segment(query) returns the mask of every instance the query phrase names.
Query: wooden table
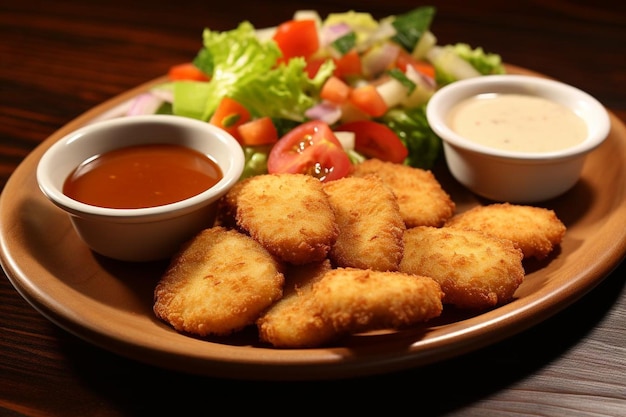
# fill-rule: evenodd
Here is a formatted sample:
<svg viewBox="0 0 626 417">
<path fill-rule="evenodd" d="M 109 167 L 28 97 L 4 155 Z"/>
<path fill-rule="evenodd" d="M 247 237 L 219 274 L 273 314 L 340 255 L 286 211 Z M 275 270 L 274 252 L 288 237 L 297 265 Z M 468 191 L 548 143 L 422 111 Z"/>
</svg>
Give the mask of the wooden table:
<svg viewBox="0 0 626 417">
<path fill-rule="evenodd" d="M 394 413 L 396 409 L 423 415 L 487 416 L 492 415 L 604 416 L 626 415 L 626 267 L 623 263 L 578 302 L 528 330 L 483 349 L 439 363 L 391 374 L 344 380 L 301 382 L 262 382 L 227 380 L 184 374 L 146 365 L 95 347 L 53 325 L 26 302 L 6 278 L 0 280 L 0 416 L 112 416 L 164 414 L 187 415 L 196 409 L 206 413 L 245 411 L 298 414 L 303 411 L 366 410 Z M 317 8 L 323 16 L 330 11 L 368 10 L 378 17 L 405 12 L 417 4 L 409 1 L 341 1 L 328 2 L 242 1 L 233 4 L 191 0 L 178 3 L 150 1 L 85 1 L 69 0 L 24 2 L 0 0 L 0 183 L 2 187 L 26 155 L 55 131 L 89 109 L 122 92 L 164 74 L 171 65 L 190 60 L 199 49 L 203 27 L 226 31 L 245 18 L 258 27 L 269 26 L 290 18 L 296 9 Z M 432 29 L 442 44 L 461 41 L 501 54 L 505 61 L 560 79 L 594 95 L 621 120 L 626 122 L 626 10 L 610 1 L 513 2 L 491 1 L 459 2 L 431 1 L 439 9 Z"/>
</svg>

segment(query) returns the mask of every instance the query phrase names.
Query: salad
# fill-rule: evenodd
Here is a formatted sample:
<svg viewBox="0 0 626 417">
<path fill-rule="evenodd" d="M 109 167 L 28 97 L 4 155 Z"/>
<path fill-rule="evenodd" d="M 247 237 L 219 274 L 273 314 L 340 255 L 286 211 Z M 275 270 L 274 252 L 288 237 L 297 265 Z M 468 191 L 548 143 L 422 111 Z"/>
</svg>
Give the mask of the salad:
<svg viewBox="0 0 626 417">
<path fill-rule="evenodd" d="M 351 11 L 330 14 L 323 20 L 316 11 L 304 10 L 296 12 L 292 19 L 272 28 L 257 29 L 246 20 L 233 30 L 220 32 L 206 28 L 203 32 L 203 44 L 193 61 L 174 66 L 168 72 L 168 81 L 135 99 L 128 114 L 165 113 L 200 119 L 219 126 L 233 135 L 241 144 L 247 156 L 243 177 L 276 172 L 308 173 L 326 182 L 347 175 L 351 166 L 371 157 L 425 169 L 432 168 L 441 151 L 441 141 L 429 127 L 425 114 L 426 103 L 438 87 L 461 79 L 505 72 L 500 56 L 465 44 L 439 45 L 430 27 L 436 11 L 434 7 L 422 6 L 403 14 L 376 20 L 368 13 Z"/>
</svg>

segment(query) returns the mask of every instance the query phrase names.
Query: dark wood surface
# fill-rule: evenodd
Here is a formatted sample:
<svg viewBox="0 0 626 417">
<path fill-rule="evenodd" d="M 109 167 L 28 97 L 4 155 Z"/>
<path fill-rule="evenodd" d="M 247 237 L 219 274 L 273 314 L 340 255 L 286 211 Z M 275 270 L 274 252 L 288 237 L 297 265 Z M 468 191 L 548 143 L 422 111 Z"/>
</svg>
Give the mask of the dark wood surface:
<svg viewBox="0 0 626 417">
<path fill-rule="evenodd" d="M 52 324 L 25 301 L 4 276 L 0 280 L 0 416 L 76 416 L 179 415 L 245 412 L 287 413 L 377 410 L 393 416 L 399 410 L 418 415 L 500 416 L 507 415 L 578 416 L 626 416 L 626 268 L 623 264 L 579 301 L 527 331 L 467 355 L 420 368 L 390 374 L 337 381 L 297 382 L 254 382 L 208 378 L 163 370 L 121 357 L 87 343 Z M 131 88 L 164 74 L 171 65 L 192 59 L 200 46 L 202 28 L 229 30 L 245 19 L 260 27 L 273 25 L 289 18 L 295 10 L 316 8 L 323 15 L 331 11 L 366 10 L 378 17 L 405 12 L 418 4 L 408 1 L 265 1 L 214 2 L 190 0 L 179 2 L 101 0 L 14 1 L 0 0 L 0 188 L 28 153 L 59 128 L 91 108 Z M 622 120 L 626 122 L 626 11 L 622 3 L 577 1 L 512 2 L 494 1 L 455 2 L 431 1 L 439 9 L 432 29 L 441 43 L 464 42 L 501 54 L 505 61 L 554 77 L 590 92 Z"/>
</svg>

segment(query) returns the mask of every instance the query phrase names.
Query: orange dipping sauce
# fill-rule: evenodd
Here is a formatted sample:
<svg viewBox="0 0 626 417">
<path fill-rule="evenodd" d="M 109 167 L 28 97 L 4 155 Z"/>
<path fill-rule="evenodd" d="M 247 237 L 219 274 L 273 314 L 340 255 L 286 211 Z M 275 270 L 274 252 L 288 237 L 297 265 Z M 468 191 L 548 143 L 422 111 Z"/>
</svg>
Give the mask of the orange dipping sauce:
<svg viewBox="0 0 626 417">
<path fill-rule="evenodd" d="M 223 176 L 221 169 L 212 159 L 198 151 L 183 146 L 166 144 L 147 144 L 127 147 L 111 151 L 85 161 L 70 174 L 64 184 L 63 191 L 67 196 L 83 203 L 106 208 L 133 209 L 160 206 L 183 200 L 201 193 L 215 185 Z"/>
</svg>

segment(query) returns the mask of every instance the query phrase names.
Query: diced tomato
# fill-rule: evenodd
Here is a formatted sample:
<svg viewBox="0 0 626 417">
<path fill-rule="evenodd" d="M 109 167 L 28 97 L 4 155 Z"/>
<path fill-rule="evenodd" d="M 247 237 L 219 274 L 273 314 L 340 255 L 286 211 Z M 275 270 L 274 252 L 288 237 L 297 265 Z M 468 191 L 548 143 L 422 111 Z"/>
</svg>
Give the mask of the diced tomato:
<svg viewBox="0 0 626 417">
<path fill-rule="evenodd" d="M 344 80 L 348 79 L 353 76 L 359 76 L 363 73 L 361 64 L 361 60 L 356 50 L 352 50 L 339 58 L 332 58 L 335 65 L 333 75 Z M 309 57 L 307 60 L 306 70 L 310 78 L 313 78 L 317 73 L 321 65 L 329 58 Z"/>
<path fill-rule="evenodd" d="M 421 73 L 431 78 L 435 78 L 435 71 L 434 67 L 431 63 L 413 58 L 409 53 L 402 49 L 401 49 L 399 53 L 395 63 L 396 67 L 404 72 L 406 71 L 406 66 L 412 66 L 416 70 Z"/>
<path fill-rule="evenodd" d="M 385 125 L 371 120 L 360 120 L 343 124 L 337 127 L 335 131 L 349 131 L 355 133 L 355 150 L 369 158 L 376 158 L 385 161 L 396 163 L 402 163 L 408 155 L 408 150 L 394 131 Z"/>
<path fill-rule="evenodd" d="M 341 78 L 345 79 L 351 76 L 357 76 L 363 74 L 362 68 L 361 59 L 356 50 L 352 48 L 352 50 L 345 54 L 341 57 L 335 60 L 336 67 L 335 71 L 335 75 Z"/>
<path fill-rule="evenodd" d="M 319 40 L 316 22 L 313 20 L 290 20 L 279 25 L 273 37 L 273 39 L 278 45 L 283 54 L 281 61 L 285 62 L 294 57 L 302 57 L 307 58 L 314 54 L 319 49 Z"/>
<path fill-rule="evenodd" d="M 241 139 L 240 144 L 247 146 L 253 146 L 273 144 L 278 141 L 278 135 L 277 130 L 271 118 L 267 116 L 249 121 L 238 126 L 237 130 Z"/>
<path fill-rule="evenodd" d="M 270 152 L 267 165 L 269 173 L 299 173 L 311 175 L 323 181 L 330 181 L 345 177 L 350 172 L 351 164 L 348 156 L 330 128 L 326 123 L 319 121 L 309 121 L 298 126 L 289 132 L 276 143 Z"/>
<path fill-rule="evenodd" d="M 179 80 L 202 81 L 208 81 L 209 77 L 198 68 L 194 64 L 189 62 L 172 66 L 168 72 L 168 78 L 173 81 Z"/>
<path fill-rule="evenodd" d="M 350 95 L 351 87 L 339 78 L 335 76 L 330 76 L 326 81 L 322 87 L 320 91 L 320 98 L 327 100 L 334 103 L 340 104 L 346 102 Z"/>
<path fill-rule="evenodd" d="M 317 73 L 322 65 L 327 59 L 315 58 L 309 58 L 306 65 L 305 70 L 307 73 L 309 78 L 314 78 Z"/>
<path fill-rule="evenodd" d="M 383 98 L 378 92 L 374 85 L 369 84 L 352 89 L 350 93 L 349 100 L 353 105 L 373 117 L 379 117 L 386 113 L 388 108 Z"/>
<path fill-rule="evenodd" d="M 223 97 L 214 113 L 209 120 L 209 123 L 213 124 L 225 130 L 238 140 L 240 143 L 242 139 L 238 131 L 238 127 L 252 119 L 250 113 L 240 102 L 228 97 Z"/>
</svg>

